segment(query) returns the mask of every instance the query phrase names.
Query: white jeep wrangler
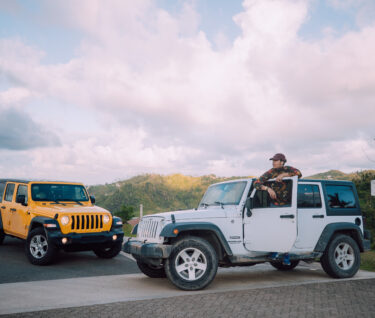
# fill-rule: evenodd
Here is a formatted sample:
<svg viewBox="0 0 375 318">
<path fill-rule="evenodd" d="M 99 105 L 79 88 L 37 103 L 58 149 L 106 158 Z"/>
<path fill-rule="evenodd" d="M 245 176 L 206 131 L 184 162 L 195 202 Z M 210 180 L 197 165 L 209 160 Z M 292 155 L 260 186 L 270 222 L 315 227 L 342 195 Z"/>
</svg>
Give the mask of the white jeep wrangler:
<svg viewBox="0 0 375 318">
<path fill-rule="evenodd" d="M 325 272 L 333 278 L 348 278 L 356 274 L 360 265 L 360 253 L 370 249 L 370 235 L 363 227 L 363 222 L 357 194 L 354 184 L 348 181 L 306 180 L 294 177 L 283 179 L 283 183 L 290 195 L 284 206 L 274 206 L 267 192 L 255 190 L 253 186 L 254 179 L 243 179 L 213 184 L 207 189 L 197 209 L 172 212 L 144 216 L 132 232 L 138 237 L 129 239 L 124 246 L 124 251 L 135 258 L 141 271 L 149 277 L 167 277 L 176 286 L 185 290 L 197 290 L 205 287 L 212 282 L 219 266 L 225 267 L 251 265 L 267 262 L 279 270 L 290 270 L 297 266 L 300 260 L 308 261 L 319 260 Z M 273 187 L 278 184 L 272 179 L 266 185 Z"/>
</svg>

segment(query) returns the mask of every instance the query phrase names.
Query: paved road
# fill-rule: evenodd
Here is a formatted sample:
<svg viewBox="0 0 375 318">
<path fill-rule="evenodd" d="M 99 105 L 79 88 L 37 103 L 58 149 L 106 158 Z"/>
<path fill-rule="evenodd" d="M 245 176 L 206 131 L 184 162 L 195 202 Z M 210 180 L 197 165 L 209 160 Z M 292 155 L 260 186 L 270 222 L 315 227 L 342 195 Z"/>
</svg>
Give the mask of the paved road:
<svg viewBox="0 0 375 318">
<path fill-rule="evenodd" d="M 16 238 L 6 237 L 2 245 L 0 245 L 0 284 L 7 283 L 36 281 L 58 279 L 112 275 L 131 274 L 140 272 L 137 266 L 133 261 L 121 254 L 110 260 L 98 258 L 93 252 L 84 252 L 66 253 L 61 251 L 58 255 L 55 264 L 48 266 L 37 266 L 30 264 L 25 254 L 23 241 Z"/>
<path fill-rule="evenodd" d="M 7 317 L 52 317 L 56 318 L 65 317 L 85 317 L 89 318 L 100 317 L 130 317 L 135 318 L 154 317 L 213 318 L 234 317 L 238 318 L 247 317 L 297 317 L 316 318 L 375 317 L 375 279 L 339 281 L 301 285 L 215 293 L 201 295 L 199 294 L 175 297 L 137 301 L 120 302 L 108 304 L 78 307 L 18 314 L 3 316 Z"/>
<path fill-rule="evenodd" d="M 224 269 L 220 269 L 213 283 L 204 290 L 195 292 L 188 292 L 177 289 L 166 279 L 151 279 L 141 274 L 119 275 L 91 277 L 5 284 L 0 284 L 0 314 L 36 312 L 51 309 L 60 311 L 65 314 L 71 310 L 74 315 L 81 315 L 80 309 L 75 307 L 89 306 L 84 310 L 90 311 L 93 305 L 92 316 L 97 317 L 102 316 L 101 306 L 111 306 L 110 303 L 118 303 L 140 301 L 139 310 L 135 315 L 141 316 L 143 304 L 146 309 L 148 300 L 154 303 L 157 298 L 163 303 L 171 301 L 161 299 L 179 296 L 187 297 L 192 295 L 194 301 L 211 294 L 218 294 L 227 293 L 227 298 L 232 300 L 228 306 L 237 306 L 236 297 L 230 295 L 240 295 L 239 291 L 246 293 L 256 289 L 255 295 L 259 293 L 265 295 L 262 301 L 267 302 L 275 299 L 267 293 L 276 287 L 278 294 L 283 293 L 283 287 L 301 290 L 308 290 L 310 285 L 331 283 L 352 282 L 370 280 L 371 284 L 364 287 L 374 289 L 375 273 L 361 271 L 356 275 L 354 280 L 335 280 L 328 277 L 320 268 L 319 264 L 304 265 L 303 263 L 294 270 L 289 272 L 280 272 L 266 264 L 257 265 L 252 267 L 243 267 Z M 316 293 L 312 299 L 313 303 L 323 301 L 318 290 L 314 289 Z M 112 310 L 119 310 L 129 305 L 122 304 Z M 166 317 L 174 317 L 171 310 Z M 343 287 L 333 288 L 334 293 Z M 212 300 L 212 305 L 219 304 Z M 184 303 L 177 298 L 176 302 Z M 252 298 L 248 298 L 248 302 L 252 302 Z M 371 289 L 365 292 L 371 294 Z M 37 317 L 42 313 L 35 313 Z M 186 306 L 192 306 L 188 302 Z M 337 305 L 331 304 L 332 308 Z M 352 302 L 351 298 L 347 301 Z M 45 314 L 49 316 L 50 312 Z"/>
<path fill-rule="evenodd" d="M 351 280 L 335 280 L 328 277 L 317 263 L 309 264 L 302 262 L 295 270 L 288 272 L 277 271 L 268 264 L 262 264 L 251 267 L 220 269 L 217 276 L 211 285 L 203 291 L 189 292 L 178 290 L 166 279 L 151 279 L 141 274 L 128 274 L 139 272 L 134 262 L 121 254 L 113 260 L 100 260 L 92 253 L 62 253 L 56 263 L 52 266 L 40 267 L 29 264 L 24 254 L 22 242 L 7 237 L 4 245 L 0 247 L 0 315 L 7 317 L 102 317 L 205 317 L 341 317 L 375 317 L 375 273 L 361 271 Z"/>
</svg>

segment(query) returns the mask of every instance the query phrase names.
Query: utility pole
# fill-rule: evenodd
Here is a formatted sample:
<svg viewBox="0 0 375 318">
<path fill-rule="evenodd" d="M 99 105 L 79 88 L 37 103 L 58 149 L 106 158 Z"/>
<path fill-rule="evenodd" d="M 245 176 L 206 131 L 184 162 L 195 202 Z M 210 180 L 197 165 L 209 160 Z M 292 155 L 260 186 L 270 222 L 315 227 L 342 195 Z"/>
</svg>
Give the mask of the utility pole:
<svg viewBox="0 0 375 318">
<path fill-rule="evenodd" d="M 140 220 L 143 216 L 143 204 L 140 204 Z"/>
</svg>

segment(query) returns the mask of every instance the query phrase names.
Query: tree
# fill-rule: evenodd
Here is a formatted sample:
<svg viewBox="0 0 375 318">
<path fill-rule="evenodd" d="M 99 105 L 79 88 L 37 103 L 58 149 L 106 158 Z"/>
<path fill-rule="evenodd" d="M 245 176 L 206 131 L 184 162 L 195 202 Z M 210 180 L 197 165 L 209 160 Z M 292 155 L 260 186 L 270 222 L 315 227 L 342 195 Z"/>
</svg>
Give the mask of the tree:
<svg viewBox="0 0 375 318">
<path fill-rule="evenodd" d="M 121 218 L 125 224 L 126 223 L 134 216 L 134 208 L 131 206 L 121 205 L 120 209 L 116 211 L 115 215 Z"/>
</svg>

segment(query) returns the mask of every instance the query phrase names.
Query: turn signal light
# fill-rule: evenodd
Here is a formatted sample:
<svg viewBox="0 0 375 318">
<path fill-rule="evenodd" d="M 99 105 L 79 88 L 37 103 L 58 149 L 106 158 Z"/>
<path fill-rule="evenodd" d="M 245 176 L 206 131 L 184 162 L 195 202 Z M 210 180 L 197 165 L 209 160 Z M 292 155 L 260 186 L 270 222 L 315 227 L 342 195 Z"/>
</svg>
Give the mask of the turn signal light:
<svg viewBox="0 0 375 318">
<path fill-rule="evenodd" d="M 178 229 L 174 229 L 173 232 L 173 233 L 177 235 L 179 233 Z"/>
</svg>

